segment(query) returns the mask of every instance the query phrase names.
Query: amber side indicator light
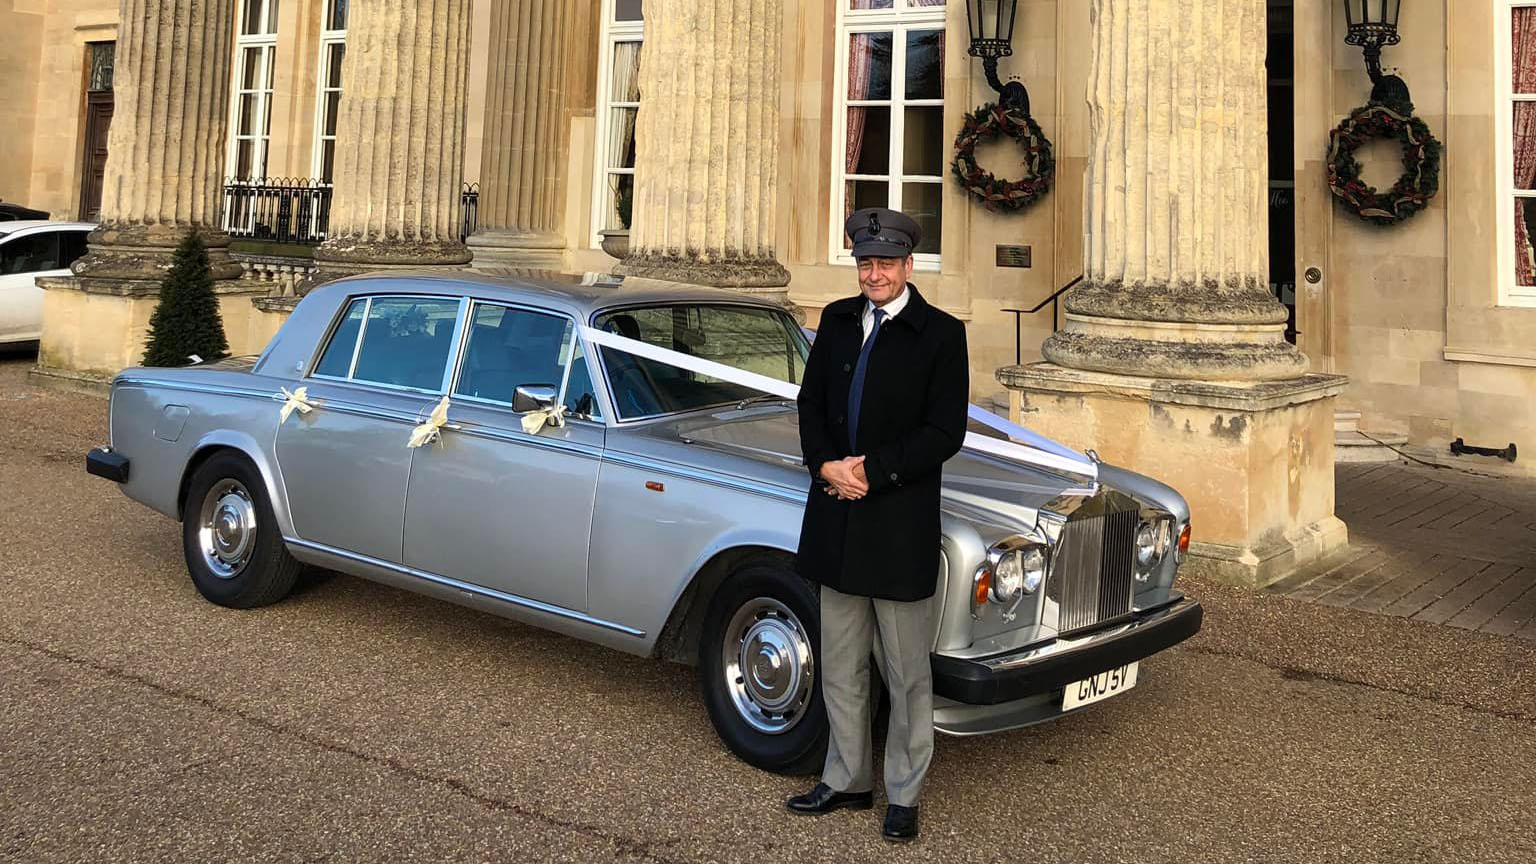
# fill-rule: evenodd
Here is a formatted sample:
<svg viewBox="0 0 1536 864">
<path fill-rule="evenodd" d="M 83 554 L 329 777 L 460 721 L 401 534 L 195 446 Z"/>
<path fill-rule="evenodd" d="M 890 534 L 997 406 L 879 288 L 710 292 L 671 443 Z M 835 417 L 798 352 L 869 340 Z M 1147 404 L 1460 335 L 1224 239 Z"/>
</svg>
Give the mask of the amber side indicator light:
<svg viewBox="0 0 1536 864">
<path fill-rule="evenodd" d="M 993 580 L 993 575 L 989 569 L 983 572 L 980 578 L 975 581 L 974 586 L 974 594 L 973 601 L 975 606 L 980 607 L 985 605 L 988 601 L 992 586 Z"/>
<path fill-rule="evenodd" d="M 651 491 L 660 492 L 664 492 L 665 487 L 663 483 L 655 481 L 646 481 L 645 488 Z"/>
<path fill-rule="evenodd" d="M 1191 537 L 1191 527 L 1187 522 L 1181 531 L 1178 541 L 1178 551 L 1181 556 L 1187 554 Z"/>
</svg>

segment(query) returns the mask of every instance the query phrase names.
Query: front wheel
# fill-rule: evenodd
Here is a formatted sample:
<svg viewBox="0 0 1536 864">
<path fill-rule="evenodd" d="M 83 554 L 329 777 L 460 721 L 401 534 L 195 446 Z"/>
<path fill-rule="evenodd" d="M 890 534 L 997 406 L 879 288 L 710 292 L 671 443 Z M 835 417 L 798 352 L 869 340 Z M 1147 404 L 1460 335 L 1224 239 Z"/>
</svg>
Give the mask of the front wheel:
<svg viewBox="0 0 1536 864">
<path fill-rule="evenodd" d="M 773 565 L 749 566 L 726 581 L 711 600 L 700 636 L 698 669 L 704 698 L 713 726 L 727 747 L 750 765 L 781 773 L 807 773 L 820 767 L 825 757 L 829 730 L 815 661 L 819 650 L 819 598 L 814 587 L 792 571 Z"/>
</svg>

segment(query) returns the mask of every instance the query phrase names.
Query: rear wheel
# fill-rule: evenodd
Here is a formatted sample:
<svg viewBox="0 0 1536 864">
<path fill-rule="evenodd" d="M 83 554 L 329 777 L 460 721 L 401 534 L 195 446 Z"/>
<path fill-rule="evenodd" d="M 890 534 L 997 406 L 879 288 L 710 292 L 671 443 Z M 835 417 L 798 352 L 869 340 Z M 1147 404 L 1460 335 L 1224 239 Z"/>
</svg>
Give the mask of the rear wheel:
<svg viewBox="0 0 1536 864">
<path fill-rule="evenodd" d="M 278 531 L 262 478 L 248 459 L 231 451 L 216 453 L 194 471 L 183 504 L 183 548 L 188 570 L 198 591 L 210 602 L 232 608 L 252 608 L 278 602 L 291 591 L 302 566 L 289 554 Z"/>
<path fill-rule="evenodd" d="M 819 599 L 815 588 L 789 569 L 771 565 L 749 566 L 723 583 L 709 604 L 701 634 L 698 666 L 704 699 L 714 728 L 728 748 L 746 762 L 760 768 L 783 773 L 806 773 L 819 769 L 825 757 L 828 729 L 816 664 L 819 647 Z"/>
</svg>

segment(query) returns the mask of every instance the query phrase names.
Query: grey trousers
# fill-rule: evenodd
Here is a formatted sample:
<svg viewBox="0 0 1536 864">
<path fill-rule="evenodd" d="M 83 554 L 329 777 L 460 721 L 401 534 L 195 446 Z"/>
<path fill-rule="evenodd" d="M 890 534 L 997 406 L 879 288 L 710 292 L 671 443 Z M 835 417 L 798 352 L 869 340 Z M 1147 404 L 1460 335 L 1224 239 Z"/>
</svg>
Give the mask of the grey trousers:
<svg viewBox="0 0 1536 864">
<path fill-rule="evenodd" d="M 933 752 L 932 676 L 930 662 L 932 601 L 900 602 L 845 594 L 821 586 L 821 649 L 822 689 L 831 729 L 830 742 L 821 780 L 835 791 L 860 792 L 872 789 L 871 766 L 871 698 L 870 657 L 874 653 L 890 694 L 891 708 L 885 749 L 884 782 L 888 803 L 916 807 Z"/>
</svg>

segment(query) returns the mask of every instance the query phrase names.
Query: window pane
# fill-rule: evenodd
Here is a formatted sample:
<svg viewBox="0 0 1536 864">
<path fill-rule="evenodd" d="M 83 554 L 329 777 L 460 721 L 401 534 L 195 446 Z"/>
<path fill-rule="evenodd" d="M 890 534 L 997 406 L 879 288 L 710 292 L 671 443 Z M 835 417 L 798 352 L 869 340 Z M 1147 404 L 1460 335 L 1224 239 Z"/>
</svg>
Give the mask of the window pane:
<svg viewBox="0 0 1536 864">
<path fill-rule="evenodd" d="M 855 10 L 882 9 L 889 9 L 893 8 L 894 0 L 850 0 L 850 9 Z"/>
<path fill-rule="evenodd" d="M 342 84 L 342 63 L 345 52 L 345 44 L 333 44 L 328 47 L 329 52 L 326 76 L 326 86 L 330 88 L 340 88 Z"/>
<path fill-rule="evenodd" d="M 614 108 L 610 114 L 610 147 L 607 159 L 607 168 L 635 168 L 635 130 L 638 108 Z"/>
<path fill-rule="evenodd" d="M 893 38 L 891 32 L 881 33 L 858 33 L 850 35 L 847 99 L 852 100 L 887 100 L 891 98 L 891 70 Z"/>
<path fill-rule="evenodd" d="M 267 14 L 262 33 L 273 34 L 277 32 L 277 28 L 279 5 L 279 0 L 267 0 L 266 8 Z"/>
<path fill-rule="evenodd" d="M 1512 127 L 1513 159 L 1512 164 L 1514 173 L 1513 184 L 1515 189 L 1536 189 L 1536 102 L 1522 102 L 1513 102 L 1513 123 Z"/>
<path fill-rule="evenodd" d="M 889 172 L 890 109 L 885 107 L 848 108 L 848 117 L 845 166 L 847 173 L 881 175 Z"/>
<path fill-rule="evenodd" d="M 269 91 L 273 89 L 273 85 L 275 73 L 275 64 L 274 59 L 275 49 L 269 47 L 263 50 L 263 88 Z"/>
<path fill-rule="evenodd" d="M 235 174 L 237 178 L 247 179 L 252 176 L 251 172 L 253 157 L 253 142 L 249 139 L 242 139 L 237 141 L 236 148 L 236 159 Z"/>
<path fill-rule="evenodd" d="M 944 46 L 943 31 L 939 30 L 908 31 L 906 38 L 905 98 L 910 99 L 939 99 L 943 97 L 943 68 Z"/>
<path fill-rule="evenodd" d="M 60 267 L 58 249 L 58 232 L 46 232 L 17 238 L 0 247 L 0 275 L 31 273 L 57 269 Z"/>
<path fill-rule="evenodd" d="M 359 299 L 353 301 L 347 311 L 346 316 L 340 324 L 315 369 L 314 374 L 345 378 L 349 372 L 352 357 L 361 326 L 366 300 Z"/>
<path fill-rule="evenodd" d="M 571 370 L 563 404 L 572 415 L 586 417 L 601 421 L 602 415 L 596 399 L 590 370 L 583 350 L 579 342 L 574 346 Z M 568 332 L 568 338 L 574 335 Z"/>
<path fill-rule="evenodd" d="M 906 0 L 909 7 L 941 7 L 945 5 L 946 0 Z"/>
<path fill-rule="evenodd" d="M 638 74 L 640 53 L 643 43 L 636 41 L 614 43 L 610 96 L 610 101 L 616 103 L 635 102 L 639 101 Z"/>
<path fill-rule="evenodd" d="M 329 0 L 329 7 L 325 28 L 333 30 L 344 30 L 347 26 L 348 0 Z"/>
<path fill-rule="evenodd" d="M 653 345 L 795 383 L 802 379 L 805 345 L 792 321 L 786 314 L 765 310 L 702 306 L 675 306 L 624 310 L 598 317 L 598 328 Z M 762 395 L 759 391 L 604 347 L 601 353 L 619 415 L 628 418 L 727 404 Z"/>
<path fill-rule="evenodd" d="M 517 387 L 532 385 L 559 387 L 563 376 L 562 348 L 570 335 L 570 321 L 561 317 L 481 304 L 476 306 L 455 393 L 511 404 Z"/>
<path fill-rule="evenodd" d="M 940 253 L 942 183 L 918 183 L 910 182 L 903 184 L 901 210 L 919 224 L 922 236 L 914 251 L 918 253 Z"/>
<path fill-rule="evenodd" d="M 113 86 L 115 55 L 115 42 L 88 43 L 89 68 L 90 68 L 88 89 L 94 91 L 112 90 Z"/>
<path fill-rule="evenodd" d="M 845 191 L 844 212 L 840 223 L 857 210 L 869 207 L 887 207 L 889 203 L 889 185 L 887 181 L 854 180 L 845 182 Z M 843 238 L 843 248 L 851 248 L 851 240 L 844 233 Z"/>
<path fill-rule="evenodd" d="M 458 304 L 454 301 L 414 298 L 378 298 L 373 302 L 364 332 L 354 379 L 432 391 L 440 389 L 450 350 Z"/>
<path fill-rule="evenodd" d="M 608 204 L 602 228 L 607 229 L 626 229 L 630 227 L 632 215 L 634 176 L 630 174 L 608 173 L 607 178 L 609 193 L 607 200 Z"/>
<path fill-rule="evenodd" d="M 244 35 L 262 33 L 262 20 L 261 15 L 263 0 L 245 0 L 242 4 L 240 33 Z"/>
<path fill-rule="evenodd" d="M 87 250 L 87 239 L 89 231 L 65 231 L 60 233 L 60 257 L 59 268 L 68 267 L 76 260 L 85 254 Z"/>
<path fill-rule="evenodd" d="M 642 21 L 643 0 L 615 0 L 615 21 Z"/>
<path fill-rule="evenodd" d="M 906 174 L 915 175 L 941 176 L 944 172 L 945 148 L 943 129 L 943 110 L 937 107 L 906 108 L 903 135 L 903 169 Z"/>
<path fill-rule="evenodd" d="M 262 47 L 248 47 L 242 49 L 240 82 L 240 89 L 247 90 L 257 89 L 257 84 L 261 70 L 261 61 Z"/>
<path fill-rule="evenodd" d="M 335 136 L 339 117 L 339 108 L 340 92 L 330 92 L 325 95 L 325 114 L 323 126 L 323 134 L 327 136 Z"/>
<path fill-rule="evenodd" d="M 334 178 L 335 140 L 324 140 L 322 143 L 322 157 L 321 180 L 326 183 L 332 182 Z"/>
<path fill-rule="evenodd" d="M 1536 7 L 1520 7 L 1512 10 L 1511 30 L 1512 34 L 1512 92 L 1519 94 L 1536 93 Z"/>
</svg>

